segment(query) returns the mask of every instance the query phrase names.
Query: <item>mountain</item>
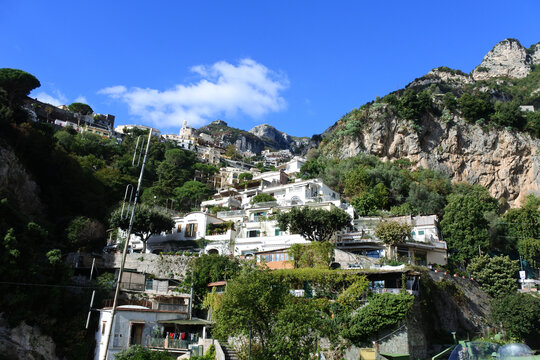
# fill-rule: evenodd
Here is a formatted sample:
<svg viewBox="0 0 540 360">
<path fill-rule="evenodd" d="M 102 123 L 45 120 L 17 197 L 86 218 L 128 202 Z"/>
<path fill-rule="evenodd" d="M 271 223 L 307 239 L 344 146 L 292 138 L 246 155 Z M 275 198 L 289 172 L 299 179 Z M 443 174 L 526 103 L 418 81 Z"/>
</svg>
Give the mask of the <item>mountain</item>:
<svg viewBox="0 0 540 360">
<path fill-rule="evenodd" d="M 224 147 L 231 145 L 235 145 L 239 151 L 251 151 L 255 153 L 260 153 L 263 149 L 280 150 L 288 149 L 296 153 L 309 144 L 310 139 L 304 137 L 300 138 L 291 136 L 283 132 L 279 131 L 270 125 L 266 124 L 256 126 L 248 132 L 247 131 L 229 127 L 225 121 L 221 120 L 216 120 L 207 125 L 197 129 L 197 133 L 205 133 L 211 135 L 216 141 L 221 142 Z"/>
<path fill-rule="evenodd" d="M 384 160 L 407 158 L 418 166 L 439 170 L 449 175 L 454 182 L 464 181 L 485 186 L 494 197 L 507 199 L 509 206 L 518 206 L 529 193 L 540 194 L 540 80 L 540 58 L 540 43 L 525 49 L 517 40 L 507 39 L 497 44 L 484 58 L 480 65 L 470 74 L 444 67 L 440 67 L 415 80 L 402 89 L 352 111 L 326 130 L 319 148 L 323 155 L 339 158 L 351 157 L 361 153 L 372 154 Z M 521 105 L 527 105 L 537 111 L 522 112 Z"/>
<path fill-rule="evenodd" d="M 255 127 L 248 131 L 263 140 L 263 141 L 267 147 L 275 149 L 288 149 L 294 152 L 308 145 L 310 141 L 310 139 L 306 137 L 294 137 L 287 134 L 278 130 L 272 126 L 267 124 L 262 124 Z"/>
</svg>

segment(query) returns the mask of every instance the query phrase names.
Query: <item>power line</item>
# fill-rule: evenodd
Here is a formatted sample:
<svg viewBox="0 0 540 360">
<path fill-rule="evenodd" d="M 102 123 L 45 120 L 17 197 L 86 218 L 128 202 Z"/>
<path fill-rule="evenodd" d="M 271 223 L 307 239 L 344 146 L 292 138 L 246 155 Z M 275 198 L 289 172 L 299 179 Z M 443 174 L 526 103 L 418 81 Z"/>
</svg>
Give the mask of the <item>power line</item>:
<svg viewBox="0 0 540 360">
<path fill-rule="evenodd" d="M 14 282 L 10 282 L 0 281 L 0 284 L 9 285 L 27 286 L 46 287 L 69 288 L 93 289 L 99 289 L 99 287 L 91 286 L 70 285 L 64 285 L 46 284 L 30 283 Z"/>
</svg>

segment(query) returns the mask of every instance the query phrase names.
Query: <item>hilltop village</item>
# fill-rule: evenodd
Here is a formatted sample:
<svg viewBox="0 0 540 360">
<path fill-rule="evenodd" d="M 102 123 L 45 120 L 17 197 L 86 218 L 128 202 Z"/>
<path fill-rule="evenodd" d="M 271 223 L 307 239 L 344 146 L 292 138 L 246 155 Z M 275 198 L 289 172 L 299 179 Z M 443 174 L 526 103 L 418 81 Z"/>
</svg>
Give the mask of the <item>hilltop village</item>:
<svg viewBox="0 0 540 360">
<path fill-rule="evenodd" d="M 183 120 L 178 134 L 162 134 L 158 128 L 140 125 L 115 125 L 115 115 L 97 113 L 84 103 L 56 106 L 27 97 L 40 83 L 33 75 L 17 69 L 0 68 L 0 292 L 0 358 L 15 359 L 219 359 L 423 359 L 448 355 L 457 340 L 521 342 L 540 349 L 540 168 L 539 164 L 540 134 L 540 44 L 525 49 L 515 38 L 499 42 L 471 74 L 440 66 L 401 89 L 351 110 L 323 133 L 310 137 L 292 137 L 264 123 L 244 132 L 218 119 L 196 130 Z"/>
</svg>

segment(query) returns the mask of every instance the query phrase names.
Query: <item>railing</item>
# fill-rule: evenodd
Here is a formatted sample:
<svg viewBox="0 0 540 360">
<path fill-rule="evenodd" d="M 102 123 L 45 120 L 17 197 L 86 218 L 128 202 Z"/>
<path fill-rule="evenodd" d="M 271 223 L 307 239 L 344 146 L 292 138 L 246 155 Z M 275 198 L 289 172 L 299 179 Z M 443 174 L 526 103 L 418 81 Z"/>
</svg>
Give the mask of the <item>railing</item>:
<svg viewBox="0 0 540 360">
<path fill-rule="evenodd" d="M 178 349 L 187 350 L 190 344 L 196 344 L 198 341 L 184 340 L 178 339 L 162 338 L 158 338 L 147 336 L 146 341 L 146 347 L 156 348 L 169 349 Z"/>
<path fill-rule="evenodd" d="M 158 310 L 168 311 L 183 312 L 188 312 L 188 306 L 179 304 L 169 304 L 159 303 L 158 306 Z"/>
<path fill-rule="evenodd" d="M 262 202 L 254 203 L 253 206 L 255 208 L 270 207 L 274 207 L 278 205 L 278 202 L 276 201 L 270 201 L 266 202 Z"/>
<path fill-rule="evenodd" d="M 144 291 L 145 289 L 145 283 L 141 283 L 125 282 L 121 282 L 120 285 L 120 289 L 125 290 Z"/>
<path fill-rule="evenodd" d="M 139 300 L 123 299 L 119 299 L 118 302 L 118 306 L 129 305 L 135 305 L 147 307 L 147 308 L 152 309 L 152 302 L 144 300 Z M 102 301 L 103 307 L 112 307 L 113 303 L 113 299 L 106 299 Z"/>
<path fill-rule="evenodd" d="M 216 216 L 219 218 L 226 217 L 240 216 L 244 216 L 245 215 L 245 211 L 243 210 L 231 210 L 229 211 L 225 211 L 217 212 Z"/>
<path fill-rule="evenodd" d="M 400 288 L 372 288 L 370 289 L 372 293 L 380 294 L 385 293 L 396 294 L 396 295 L 402 292 L 404 290 Z M 418 292 L 415 290 L 406 289 L 405 291 L 410 294 L 412 295 L 416 295 Z"/>
</svg>

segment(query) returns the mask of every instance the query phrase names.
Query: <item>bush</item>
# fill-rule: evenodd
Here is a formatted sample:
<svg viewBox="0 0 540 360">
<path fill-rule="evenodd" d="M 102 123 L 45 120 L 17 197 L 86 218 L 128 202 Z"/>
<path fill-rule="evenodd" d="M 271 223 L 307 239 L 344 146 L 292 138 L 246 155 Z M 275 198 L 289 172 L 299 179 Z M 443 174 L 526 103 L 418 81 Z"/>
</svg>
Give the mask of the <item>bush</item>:
<svg viewBox="0 0 540 360">
<path fill-rule="evenodd" d="M 507 256 L 501 256 L 489 257 L 488 255 L 472 258 L 470 265 L 467 268 L 473 278 L 477 280 L 483 290 L 489 295 L 493 297 L 500 297 L 515 291 L 516 289 L 516 274 L 519 268 L 517 261 L 513 261 Z"/>
<path fill-rule="evenodd" d="M 538 329 L 540 329 L 540 299 L 527 294 L 513 293 L 499 299 L 494 300 L 491 305 L 491 315 L 492 319 L 495 324 L 501 324 L 510 337 L 516 340 L 521 341 L 538 336 Z"/>
</svg>

